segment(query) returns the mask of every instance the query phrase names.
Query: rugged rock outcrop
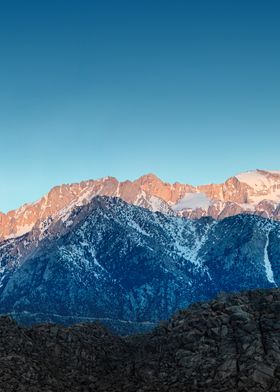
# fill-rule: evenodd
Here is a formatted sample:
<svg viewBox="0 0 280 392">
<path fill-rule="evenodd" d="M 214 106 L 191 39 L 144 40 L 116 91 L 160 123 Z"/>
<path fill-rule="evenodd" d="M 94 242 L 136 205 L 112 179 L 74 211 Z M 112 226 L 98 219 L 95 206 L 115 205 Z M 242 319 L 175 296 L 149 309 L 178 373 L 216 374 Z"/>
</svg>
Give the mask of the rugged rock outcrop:
<svg viewBox="0 0 280 392">
<path fill-rule="evenodd" d="M 251 172 L 243 173 L 230 178 L 224 184 L 214 184 L 198 186 L 176 183 L 172 184 L 164 182 L 152 174 L 145 175 L 134 181 L 119 182 L 116 178 L 108 177 L 97 180 L 84 181 L 80 183 L 56 186 L 50 192 L 35 203 L 27 204 L 16 210 L 11 211 L 6 214 L 0 213 L 0 240 L 17 237 L 29 232 L 36 226 L 40 228 L 47 219 L 55 220 L 67 215 L 71 209 L 89 203 L 92 198 L 98 195 L 105 196 L 119 197 L 128 203 L 155 211 L 197 219 L 203 216 L 210 216 L 216 219 L 220 219 L 242 213 L 259 215 L 280 220 L 279 204 L 280 200 L 280 172 L 257 170 Z"/>
<path fill-rule="evenodd" d="M 162 323 L 150 333 L 122 338 L 111 334 L 99 324 L 81 324 L 70 327 L 49 324 L 34 326 L 30 328 L 19 327 L 12 319 L 5 317 L 0 318 L 0 391 L 57 392 L 93 391 L 98 392 L 189 392 L 237 392 L 250 391 L 255 392 L 266 391 L 279 392 L 280 385 L 280 289 L 262 290 L 230 295 L 222 294 L 212 302 L 199 303 L 179 312 L 170 320 Z"/>
</svg>

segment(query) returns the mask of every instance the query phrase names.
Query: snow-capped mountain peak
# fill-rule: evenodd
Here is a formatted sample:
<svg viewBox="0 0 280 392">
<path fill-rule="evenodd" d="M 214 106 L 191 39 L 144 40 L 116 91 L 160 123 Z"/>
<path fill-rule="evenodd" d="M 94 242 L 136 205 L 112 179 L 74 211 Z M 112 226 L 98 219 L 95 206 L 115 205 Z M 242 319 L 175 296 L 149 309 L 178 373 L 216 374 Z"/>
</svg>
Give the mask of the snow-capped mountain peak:
<svg viewBox="0 0 280 392">
<path fill-rule="evenodd" d="M 172 184 L 163 181 L 155 175 L 150 173 L 141 177 L 134 181 L 127 181 L 119 182 L 115 177 L 106 177 L 95 180 L 84 181 L 80 183 L 68 184 L 54 187 L 50 192 L 35 203 L 27 204 L 16 210 L 4 214 L 0 213 L 0 240 L 21 236 L 48 219 L 55 220 L 65 215 L 65 220 L 74 207 L 88 204 L 96 195 L 118 197 L 129 203 L 155 211 L 196 219 L 205 216 L 212 216 L 215 220 L 241 213 L 252 213 L 280 220 L 280 171 L 255 170 L 248 172 L 244 172 L 230 178 L 221 184 L 214 184 L 195 186 L 176 182 Z"/>
</svg>

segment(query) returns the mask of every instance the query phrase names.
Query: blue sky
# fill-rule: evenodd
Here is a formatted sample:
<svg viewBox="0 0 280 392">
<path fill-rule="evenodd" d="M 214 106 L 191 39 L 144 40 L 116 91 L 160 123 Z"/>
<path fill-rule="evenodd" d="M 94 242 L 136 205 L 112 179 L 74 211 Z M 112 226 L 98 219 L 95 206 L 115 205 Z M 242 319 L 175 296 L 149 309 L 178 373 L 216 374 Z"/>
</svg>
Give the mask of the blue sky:
<svg viewBox="0 0 280 392">
<path fill-rule="evenodd" d="M 280 169 L 280 50 L 280 1 L 220 0 L 129 1 L 59 0 L 38 1 L 2 0 L 0 14 L 0 138 L 1 142 L 0 167 L 1 180 L 0 195 L 0 210 L 5 211 L 37 199 L 54 185 L 110 175 L 123 179 L 134 179 L 145 173 L 153 172 L 166 181 L 178 181 L 198 184 L 221 181 L 238 172 L 255 168 Z"/>
</svg>

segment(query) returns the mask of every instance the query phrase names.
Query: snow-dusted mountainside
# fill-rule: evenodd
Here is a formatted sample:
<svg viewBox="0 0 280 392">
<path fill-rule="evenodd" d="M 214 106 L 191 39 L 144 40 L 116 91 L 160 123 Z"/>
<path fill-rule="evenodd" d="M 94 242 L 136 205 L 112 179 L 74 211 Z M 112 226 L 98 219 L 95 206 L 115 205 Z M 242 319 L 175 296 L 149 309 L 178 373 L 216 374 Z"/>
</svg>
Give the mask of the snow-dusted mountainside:
<svg viewBox="0 0 280 392">
<path fill-rule="evenodd" d="M 238 215 L 217 221 L 212 218 L 193 220 L 156 212 L 129 204 L 118 198 L 97 196 L 85 205 L 69 209 L 58 218 L 36 226 L 29 232 L 20 237 L 7 239 L 0 244 L 0 313 L 52 314 L 56 317 L 77 317 L 98 318 L 112 322 L 123 320 L 135 323 L 152 323 L 169 317 L 173 312 L 195 301 L 210 298 L 220 291 L 236 291 L 259 287 L 277 287 L 280 283 L 280 222 L 253 215 Z"/>
<path fill-rule="evenodd" d="M 5 239 L 17 237 L 31 231 L 34 227 L 43 228 L 52 221 L 60 219 L 64 215 L 70 214 L 73 208 L 89 203 L 92 198 L 98 195 L 119 197 L 128 203 L 146 208 L 152 211 L 157 211 L 172 215 L 184 216 L 193 219 L 197 219 L 203 216 L 209 216 L 215 219 L 220 219 L 242 213 L 259 215 L 276 219 L 280 219 L 280 171 L 271 171 L 258 170 L 244 173 L 228 179 L 224 184 L 214 184 L 198 186 L 177 183 L 171 184 L 163 182 L 153 174 L 148 174 L 134 181 L 128 181 L 120 182 L 111 176 L 98 180 L 92 180 L 74 184 L 58 186 L 54 188 L 37 202 L 25 205 L 17 210 L 11 211 L 6 214 L 0 213 L 0 239 Z"/>
</svg>

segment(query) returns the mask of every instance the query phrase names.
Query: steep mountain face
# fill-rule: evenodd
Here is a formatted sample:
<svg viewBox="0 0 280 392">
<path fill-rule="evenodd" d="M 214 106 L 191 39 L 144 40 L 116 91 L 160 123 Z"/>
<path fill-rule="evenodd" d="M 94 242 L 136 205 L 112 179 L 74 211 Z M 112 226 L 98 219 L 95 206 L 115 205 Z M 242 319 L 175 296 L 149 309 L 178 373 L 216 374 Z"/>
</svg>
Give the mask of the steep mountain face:
<svg viewBox="0 0 280 392">
<path fill-rule="evenodd" d="M 107 320 L 113 328 L 123 321 L 138 323 L 153 323 L 167 318 L 174 312 L 195 301 L 211 298 L 219 291 L 232 291 L 260 287 L 277 287 L 280 283 L 280 223 L 252 215 L 238 215 L 219 221 L 209 218 L 194 220 L 153 212 L 127 203 L 118 198 L 97 197 L 85 205 L 71 209 L 58 219 L 41 224 L 25 235 L 0 243 L 0 312 L 22 315 L 27 312 L 35 317 L 38 313 L 58 317 L 95 318 Z"/>
<path fill-rule="evenodd" d="M 35 391 L 47 392 L 53 390 L 57 391 L 128 392 L 142 391 L 153 392 L 227 392 L 231 391 L 240 392 L 248 391 L 257 392 L 265 391 L 278 392 L 280 388 L 280 289 L 254 291 L 232 295 L 222 295 L 213 301 L 196 304 L 178 313 L 168 321 L 161 324 L 149 333 L 123 338 L 111 334 L 99 324 L 81 324 L 70 327 L 48 324 L 34 326 L 30 328 L 19 327 L 13 320 L 7 317 L 0 318 L 0 391 Z"/>
<path fill-rule="evenodd" d="M 120 182 L 111 176 L 98 180 L 85 181 L 78 184 L 64 185 L 55 187 L 45 196 L 35 203 L 25 205 L 17 210 L 11 211 L 6 214 L 0 213 L 0 240 L 17 237 L 31 231 L 36 225 L 45 224 L 46 219 L 57 220 L 68 211 L 78 206 L 88 204 L 92 198 L 98 195 L 105 196 L 119 197 L 128 203 L 146 208 L 152 211 L 159 211 L 167 214 L 183 216 L 193 219 L 197 219 L 203 216 L 209 216 L 217 219 L 221 219 L 242 213 L 259 215 L 276 219 L 280 219 L 280 171 L 271 171 L 258 170 L 251 172 L 243 173 L 229 179 L 224 184 L 214 184 L 198 186 L 177 183 L 171 184 L 163 182 L 153 174 L 146 175 L 132 182 L 128 181 Z"/>
</svg>

